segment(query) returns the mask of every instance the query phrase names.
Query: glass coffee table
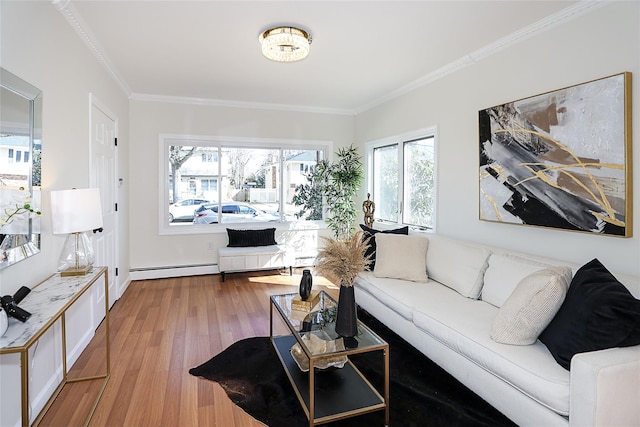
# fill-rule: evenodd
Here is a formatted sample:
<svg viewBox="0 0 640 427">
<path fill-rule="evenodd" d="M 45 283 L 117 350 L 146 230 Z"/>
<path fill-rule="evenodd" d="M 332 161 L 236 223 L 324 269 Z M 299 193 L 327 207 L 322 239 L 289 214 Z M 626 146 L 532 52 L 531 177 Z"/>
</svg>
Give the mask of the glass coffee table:
<svg viewBox="0 0 640 427">
<path fill-rule="evenodd" d="M 349 341 L 349 348 L 344 348 L 342 339 L 335 333 L 335 322 L 337 302 L 328 294 L 321 290 L 319 302 L 310 311 L 292 310 L 292 302 L 297 293 L 270 296 L 270 338 L 311 426 L 376 411 L 385 410 L 385 425 L 389 425 L 389 345 L 364 324 L 358 320 L 358 333 L 354 341 Z M 384 377 L 380 392 L 348 359 L 349 355 L 380 350 L 384 369 Z M 284 323 L 290 333 L 274 336 L 274 321 Z"/>
</svg>

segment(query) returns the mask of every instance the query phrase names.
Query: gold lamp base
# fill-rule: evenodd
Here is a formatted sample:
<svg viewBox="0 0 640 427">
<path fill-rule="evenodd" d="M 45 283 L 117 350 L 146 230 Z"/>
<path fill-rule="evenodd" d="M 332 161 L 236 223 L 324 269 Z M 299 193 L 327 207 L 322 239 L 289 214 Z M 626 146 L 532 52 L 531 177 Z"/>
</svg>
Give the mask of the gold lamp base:
<svg viewBox="0 0 640 427">
<path fill-rule="evenodd" d="M 85 275 L 91 271 L 92 267 L 93 266 L 86 266 L 84 267 L 72 268 L 68 268 L 59 272 L 62 277 L 71 276 L 81 276 Z"/>
</svg>

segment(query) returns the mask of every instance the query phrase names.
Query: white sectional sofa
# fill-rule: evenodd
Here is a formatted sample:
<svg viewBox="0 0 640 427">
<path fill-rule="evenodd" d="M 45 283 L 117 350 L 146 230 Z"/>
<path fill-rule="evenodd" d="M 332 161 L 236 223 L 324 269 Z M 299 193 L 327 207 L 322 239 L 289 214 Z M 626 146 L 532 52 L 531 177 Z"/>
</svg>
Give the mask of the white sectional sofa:
<svg viewBox="0 0 640 427">
<path fill-rule="evenodd" d="M 415 238 L 427 239 L 426 252 L 426 270 L 428 282 L 413 281 L 394 277 L 380 277 L 391 263 L 406 267 L 407 257 L 397 250 L 385 251 L 385 265 L 380 266 L 383 237 L 378 237 L 378 257 L 374 271 L 361 273 L 355 282 L 357 303 L 419 350 L 516 423 L 523 426 L 640 426 L 640 345 L 582 353 L 574 356 L 569 371 L 561 366 L 540 339 L 529 345 L 513 345 L 500 343 L 491 338 L 492 326 L 503 305 L 520 281 L 532 271 L 543 269 L 547 266 L 569 266 L 574 273 L 581 266 L 432 234 L 410 235 Z M 616 278 L 627 287 L 635 298 L 640 298 L 640 278 L 615 274 Z"/>
</svg>

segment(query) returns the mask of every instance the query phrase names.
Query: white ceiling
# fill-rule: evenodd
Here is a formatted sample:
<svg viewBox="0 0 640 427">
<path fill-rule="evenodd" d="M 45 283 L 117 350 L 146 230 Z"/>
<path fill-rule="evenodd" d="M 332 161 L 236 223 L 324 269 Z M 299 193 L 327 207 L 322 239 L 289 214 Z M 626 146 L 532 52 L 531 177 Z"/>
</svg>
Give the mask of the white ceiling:
<svg viewBox="0 0 640 427">
<path fill-rule="evenodd" d="M 52 0 L 104 63 L 128 95 L 135 99 L 172 98 L 222 104 L 323 111 L 351 114 L 361 111 L 466 64 L 483 59 L 495 51 L 559 24 L 596 6 L 591 2 L 565 1 L 265 1 L 116 1 L 80 1 Z M 261 56 L 258 36 L 264 29 L 279 24 L 293 24 L 309 31 L 313 38 L 310 54 L 305 60 L 294 63 L 275 63 Z"/>
</svg>

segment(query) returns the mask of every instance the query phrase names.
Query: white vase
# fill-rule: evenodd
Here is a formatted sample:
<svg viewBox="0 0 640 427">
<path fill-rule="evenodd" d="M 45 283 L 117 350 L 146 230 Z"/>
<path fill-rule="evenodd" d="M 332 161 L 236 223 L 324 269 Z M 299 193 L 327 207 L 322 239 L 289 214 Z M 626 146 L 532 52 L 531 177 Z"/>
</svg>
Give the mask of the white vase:
<svg viewBox="0 0 640 427">
<path fill-rule="evenodd" d="M 4 309 L 0 308 L 0 336 L 4 335 L 8 327 L 8 318 L 6 313 Z"/>
</svg>

